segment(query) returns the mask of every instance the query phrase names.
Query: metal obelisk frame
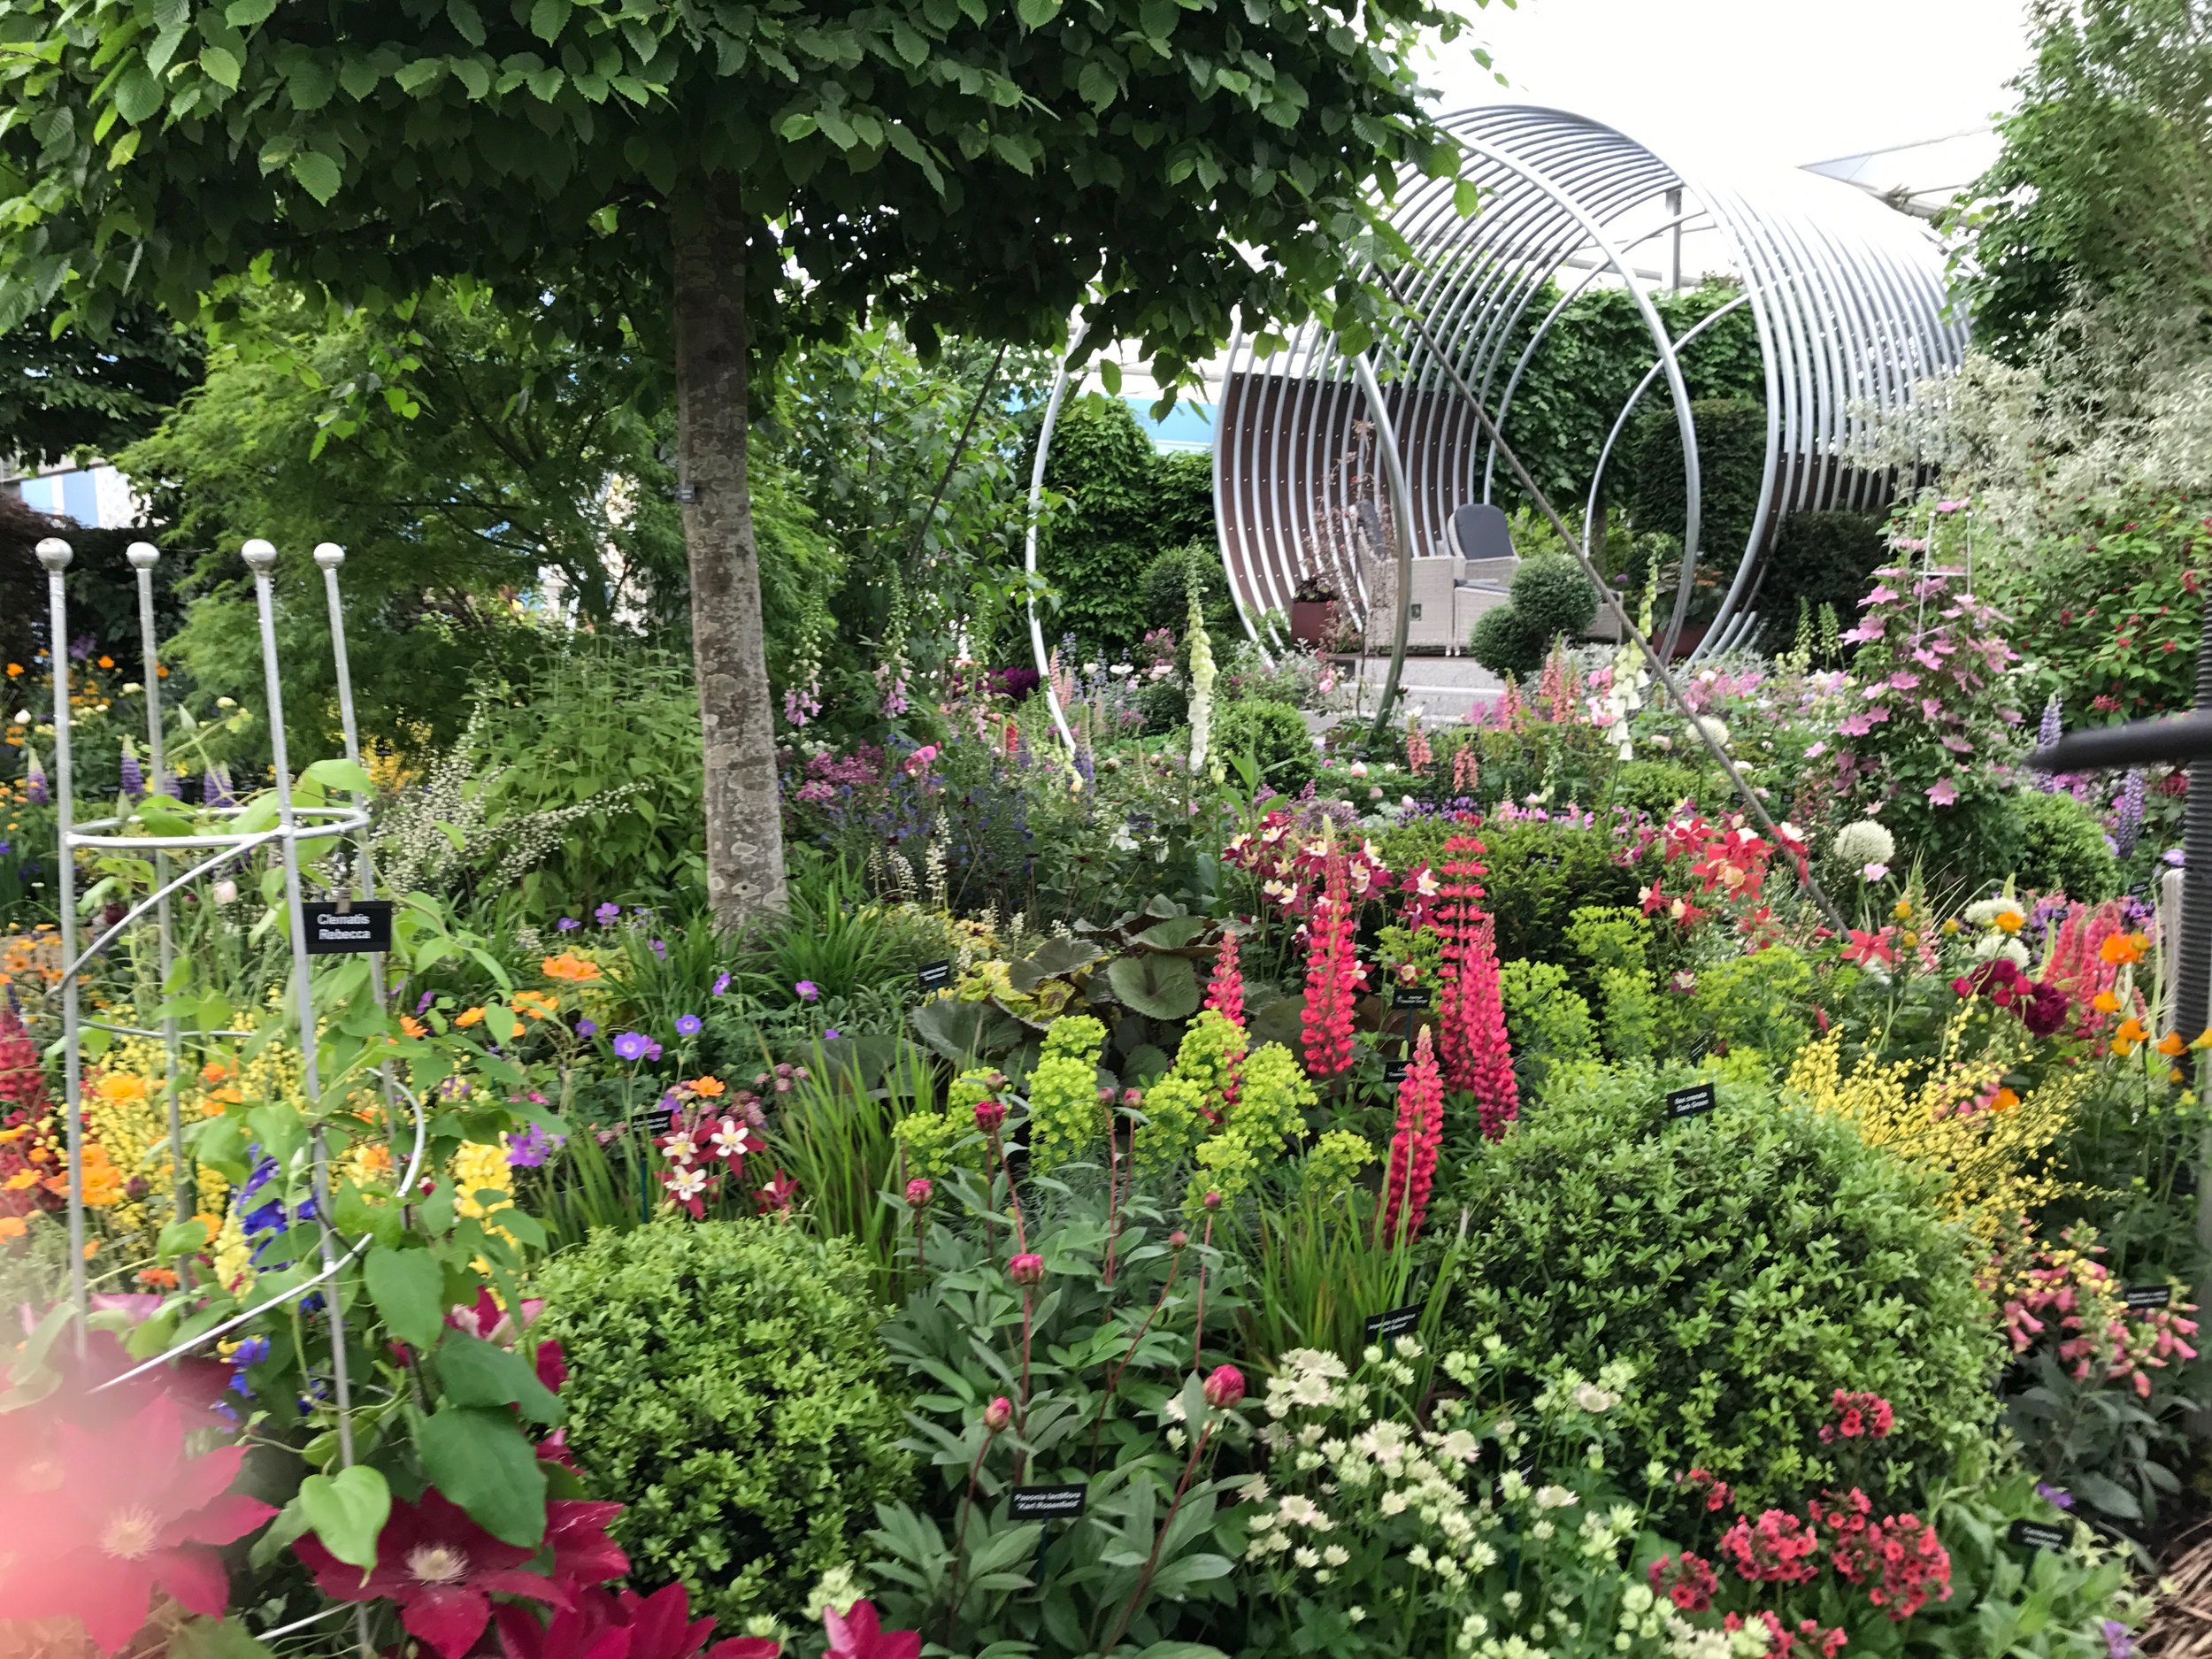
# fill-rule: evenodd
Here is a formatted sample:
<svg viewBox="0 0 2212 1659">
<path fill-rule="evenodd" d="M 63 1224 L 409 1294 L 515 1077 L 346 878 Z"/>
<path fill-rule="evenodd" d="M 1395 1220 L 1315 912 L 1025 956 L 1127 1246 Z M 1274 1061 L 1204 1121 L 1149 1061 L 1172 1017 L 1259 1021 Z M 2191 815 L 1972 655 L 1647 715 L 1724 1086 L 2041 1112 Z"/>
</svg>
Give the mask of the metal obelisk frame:
<svg viewBox="0 0 2212 1659">
<path fill-rule="evenodd" d="M 219 827 L 200 834 L 133 834 L 127 816 L 77 821 L 73 747 L 69 634 L 65 578 L 73 556 L 66 541 L 49 537 L 35 550 L 47 573 L 54 706 L 55 796 L 58 824 L 59 931 L 63 969 L 58 987 L 63 1031 L 71 1298 L 81 1321 L 89 1306 L 84 1189 L 83 1036 L 90 1028 L 162 1039 L 174 1220 L 187 1214 L 197 1191 L 184 1148 L 179 1099 L 181 1056 L 188 1043 L 250 1035 L 243 1031 L 185 1029 L 176 1015 L 172 980 L 177 960 L 172 901 L 175 895 L 264 848 L 274 847 L 280 862 L 293 961 L 289 998 L 301 1048 L 303 1110 L 312 1124 L 310 1180 L 316 1208 L 320 1268 L 313 1276 L 98 1386 L 109 1388 L 203 1348 L 288 1302 L 305 1297 L 333 1280 L 368 1240 L 341 1241 L 331 1225 L 329 1148 L 319 1118 L 322 1094 L 315 980 L 308 964 L 301 843 L 354 838 L 352 897 L 373 897 L 367 798 L 357 790 L 347 806 L 302 806 L 293 797 L 274 620 L 274 546 L 251 540 L 241 549 L 254 585 L 278 823 L 265 831 Z M 81 987 L 89 964 L 150 916 L 155 926 L 162 1010 L 158 1029 L 84 1017 Z M 81 851 L 152 856 L 154 888 L 81 948 L 75 861 Z M 126 554 L 136 574 L 151 788 L 169 787 L 153 586 L 159 549 L 139 541 Z M 323 574 L 347 756 L 360 759 L 337 578 L 344 550 L 325 542 L 313 554 Z M 344 1313 L 334 1286 L 322 1299 L 331 1340 L 332 1400 L 337 1409 L 341 1463 L 355 1462 Z M 414 1146 L 397 1190 L 412 1190 L 425 1156 L 426 1121 L 419 1105 L 397 1087 L 388 1064 L 379 1068 L 380 1092 L 390 1116 L 411 1115 Z M 381 1002 L 386 979 L 380 954 L 371 954 L 371 992 Z M 203 811 L 226 826 L 245 810 L 234 804 Z"/>
</svg>

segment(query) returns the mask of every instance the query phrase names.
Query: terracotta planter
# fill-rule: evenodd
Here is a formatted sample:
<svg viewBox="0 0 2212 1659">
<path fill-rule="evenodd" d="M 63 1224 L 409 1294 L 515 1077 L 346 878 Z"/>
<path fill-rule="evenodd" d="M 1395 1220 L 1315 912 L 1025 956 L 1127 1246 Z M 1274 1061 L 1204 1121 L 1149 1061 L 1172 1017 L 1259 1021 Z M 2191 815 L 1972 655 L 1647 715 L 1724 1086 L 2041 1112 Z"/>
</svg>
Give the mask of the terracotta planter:
<svg viewBox="0 0 2212 1659">
<path fill-rule="evenodd" d="M 1290 609 L 1290 624 L 1292 635 L 1296 641 L 1319 648 L 1328 644 L 1327 631 L 1333 602 L 1293 601 Z"/>
</svg>

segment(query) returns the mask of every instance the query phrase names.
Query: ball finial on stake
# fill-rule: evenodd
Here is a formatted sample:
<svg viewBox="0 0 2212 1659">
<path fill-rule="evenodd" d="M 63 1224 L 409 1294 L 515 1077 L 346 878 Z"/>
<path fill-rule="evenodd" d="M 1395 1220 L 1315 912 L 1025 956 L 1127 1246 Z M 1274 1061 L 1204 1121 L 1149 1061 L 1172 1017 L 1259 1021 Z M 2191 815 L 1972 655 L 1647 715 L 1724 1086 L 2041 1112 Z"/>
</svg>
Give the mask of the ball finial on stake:
<svg viewBox="0 0 2212 1659">
<path fill-rule="evenodd" d="M 57 537 L 41 539 L 35 545 L 35 551 L 41 565 L 50 572 L 58 572 L 69 567 L 73 556 L 73 549 L 67 541 Z"/>
<path fill-rule="evenodd" d="M 339 543 L 326 541 L 319 544 L 313 549 L 312 556 L 317 565 L 326 571 L 336 569 L 343 564 L 346 557 L 345 549 Z"/>
<path fill-rule="evenodd" d="M 273 568 L 277 557 L 277 550 L 272 542 L 265 539 L 257 538 L 246 541 L 241 550 L 243 560 L 256 572 L 265 572 Z"/>
<path fill-rule="evenodd" d="M 130 543 L 126 550 L 126 557 L 134 569 L 150 569 L 157 564 L 160 557 L 159 549 L 150 542 L 142 541 Z"/>
</svg>

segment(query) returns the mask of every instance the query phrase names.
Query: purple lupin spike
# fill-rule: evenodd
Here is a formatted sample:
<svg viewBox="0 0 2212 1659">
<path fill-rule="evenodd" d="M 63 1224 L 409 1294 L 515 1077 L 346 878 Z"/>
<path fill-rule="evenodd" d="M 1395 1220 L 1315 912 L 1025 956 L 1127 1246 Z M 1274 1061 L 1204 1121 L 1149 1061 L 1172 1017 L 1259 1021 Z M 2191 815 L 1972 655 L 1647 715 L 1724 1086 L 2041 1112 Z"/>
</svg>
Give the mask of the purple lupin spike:
<svg viewBox="0 0 2212 1659">
<path fill-rule="evenodd" d="M 2117 807 L 2114 833 L 2115 850 L 2121 858 L 2131 856 L 2139 841 L 2145 807 L 2145 779 L 2142 769 L 2130 769 L 2125 775 Z"/>
<path fill-rule="evenodd" d="M 2055 745 L 2062 734 L 2062 714 L 2060 695 L 2054 691 L 2048 697 L 2041 713 L 2037 737 L 2037 749 L 2046 749 Z M 2037 773 L 2035 780 L 2036 788 L 2046 793 L 2055 793 L 2061 787 L 2049 773 Z"/>
<path fill-rule="evenodd" d="M 130 740 L 127 737 L 123 740 L 119 766 L 120 791 L 127 800 L 136 801 L 145 794 L 145 780 L 142 769 Z"/>
<path fill-rule="evenodd" d="M 226 767 L 219 764 L 211 764 L 203 780 L 203 803 L 209 808 L 227 808 L 235 804 Z"/>
<path fill-rule="evenodd" d="M 27 749 L 26 797 L 30 804 L 42 806 L 49 804 L 50 800 L 47 778 L 35 749 Z"/>
</svg>

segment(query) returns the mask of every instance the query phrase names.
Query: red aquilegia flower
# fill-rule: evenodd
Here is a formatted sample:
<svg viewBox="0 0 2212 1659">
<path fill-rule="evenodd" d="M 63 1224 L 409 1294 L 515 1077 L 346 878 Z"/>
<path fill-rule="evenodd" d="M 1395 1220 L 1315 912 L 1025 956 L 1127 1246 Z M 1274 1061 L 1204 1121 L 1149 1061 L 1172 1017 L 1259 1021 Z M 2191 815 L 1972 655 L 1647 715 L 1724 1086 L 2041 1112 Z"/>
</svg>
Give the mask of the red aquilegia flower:
<svg viewBox="0 0 2212 1659">
<path fill-rule="evenodd" d="M 525 1567 L 539 1552 L 532 1548 L 507 1544 L 485 1531 L 434 1487 L 414 1504 L 395 1500 L 377 1543 L 377 1561 L 367 1575 L 338 1559 L 312 1535 L 296 1540 L 293 1549 L 313 1573 L 324 1595 L 351 1603 L 389 1600 L 397 1605 L 404 1628 L 446 1659 L 464 1659 L 490 1622 L 493 1592 L 558 1604 L 568 1598 L 551 1578 Z M 549 1532 L 556 1511 L 564 1505 L 549 1504 Z"/>
<path fill-rule="evenodd" d="M 219 1618 L 227 1608 L 230 1585 L 217 1547 L 233 1542 L 277 1512 L 270 1504 L 228 1491 L 244 1457 L 243 1446 L 227 1446 L 196 1457 L 185 1456 L 185 1420 L 174 1399 L 163 1393 L 130 1417 L 102 1425 L 96 1431 L 65 1419 L 25 1441 L 9 1472 L 10 1525 L 0 1543 L 0 1617 L 18 1619 L 76 1618 L 103 1655 L 124 1646 L 145 1624 L 157 1589 L 200 1617 Z M 19 1427 L 29 1435 L 45 1411 L 33 1407 Z"/>
</svg>

